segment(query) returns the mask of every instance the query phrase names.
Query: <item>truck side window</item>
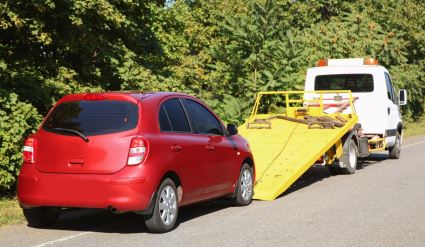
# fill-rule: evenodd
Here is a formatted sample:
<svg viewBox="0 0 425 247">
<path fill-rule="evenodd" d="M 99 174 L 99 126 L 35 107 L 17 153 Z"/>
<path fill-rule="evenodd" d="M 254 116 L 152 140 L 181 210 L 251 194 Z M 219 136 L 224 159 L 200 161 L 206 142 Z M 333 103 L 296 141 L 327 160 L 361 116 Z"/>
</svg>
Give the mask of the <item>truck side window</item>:
<svg viewBox="0 0 425 247">
<path fill-rule="evenodd" d="M 387 92 L 388 99 L 389 99 L 393 102 L 395 103 L 396 102 L 396 98 L 394 92 L 394 88 L 393 88 L 391 80 L 388 74 L 386 73 L 385 72 L 385 77 Z"/>
</svg>

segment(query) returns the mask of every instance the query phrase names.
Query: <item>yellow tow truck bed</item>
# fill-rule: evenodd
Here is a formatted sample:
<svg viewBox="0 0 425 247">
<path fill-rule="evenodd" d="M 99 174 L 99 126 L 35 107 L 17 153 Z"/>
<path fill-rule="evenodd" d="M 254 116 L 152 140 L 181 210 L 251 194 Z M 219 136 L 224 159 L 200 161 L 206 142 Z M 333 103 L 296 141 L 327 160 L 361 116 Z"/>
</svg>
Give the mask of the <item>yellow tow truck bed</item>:
<svg viewBox="0 0 425 247">
<path fill-rule="evenodd" d="M 312 92 L 262 92 L 258 94 L 254 109 L 249 119 L 239 129 L 239 133 L 248 140 L 254 157 L 257 177 L 253 198 L 261 200 L 273 200 L 281 194 L 326 153 L 330 154 L 324 162 L 329 163 L 342 155 L 342 139 L 353 127 L 358 121 L 353 104 L 353 98 L 350 91 L 316 91 Z M 262 108 L 260 99 L 266 95 L 279 95 L 283 99 L 284 113 L 271 113 L 259 114 Z"/>
</svg>

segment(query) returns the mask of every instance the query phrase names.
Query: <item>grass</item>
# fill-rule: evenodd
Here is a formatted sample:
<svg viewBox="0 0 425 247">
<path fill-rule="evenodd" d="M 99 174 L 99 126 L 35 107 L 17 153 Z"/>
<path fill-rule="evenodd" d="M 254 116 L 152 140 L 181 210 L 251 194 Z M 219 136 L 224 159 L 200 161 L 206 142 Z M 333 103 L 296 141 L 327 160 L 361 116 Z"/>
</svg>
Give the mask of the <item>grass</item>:
<svg viewBox="0 0 425 247">
<path fill-rule="evenodd" d="M 10 197 L 0 197 L 0 227 L 24 222 L 25 220 L 18 202 L 16 198 Z"/>
<path fill-rule="evenodd" d="M 404 136 L 407 137 L 416 135 L 425 134 L 425 118 L 415 122 L 407 122 L 405 123 Z"/>
</svg>

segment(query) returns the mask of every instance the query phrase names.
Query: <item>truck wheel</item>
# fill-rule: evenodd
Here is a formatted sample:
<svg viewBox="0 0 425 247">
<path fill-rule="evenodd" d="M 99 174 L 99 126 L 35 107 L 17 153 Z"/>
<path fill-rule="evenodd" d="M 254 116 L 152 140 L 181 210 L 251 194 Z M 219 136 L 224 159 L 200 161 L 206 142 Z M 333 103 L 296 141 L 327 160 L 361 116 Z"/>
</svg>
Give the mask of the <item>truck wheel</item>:
<svg viewBox="0 0 425 247">
<path fill-rule="evenodd" d="M 389 148 L 389 158 L 392 159 L 398 159 L 400 158 L 401 146 L 401 140 L 400 135 L 397 131 L 395 142 L 393 146 Z"/>
<path fill-rule="evenodd" d="M 241 168 L 239 177 L 238 182 L 236 187 L 235 196 L 233 200 L 234 204 L 237 206 L 244 206 L 248 205 L 252 202 L 253 192 L 253 183 L 254 185 L 253 177 L 253 173 L 252 169 L 249 165 L 245 163 Z"/>
<path fill-rule="evenodd" d="M 358 153 L 358 149 L 356 143 L 351 139 L 349 143 L 348 152 L 349 153 L 345 154 L 341 157 L 341 162 L 346 166 L 342 168 L 341 169 L 342 173 L 349 174 L 354 174 L 356 170 L 357 166 Z"/>
<path fill-rule="evenodd" d="M 61 210 L 61 208 L 57 207 L 34 207 L 36 208 L 24 209 L 23 208 L 23 213 L 27 221 L 29 226 L 34 227 L 44 227 L 52 225 L 56 223 L 57 219 L 60 214 Z"/>
<path fill-rule="evenodd" d="M 175 226 L 178 214 L 178 204 L 177 191 L 176 187 L 174 183 L 171 179 L 167 178 L 161 184 L 158 190 L 154 208 L 153 213 L 146 218 L 145 219 L 145 223 L 147 227 L 150 232 L 159 233 L 164 233 L 172 230 Z"/>
</svg>

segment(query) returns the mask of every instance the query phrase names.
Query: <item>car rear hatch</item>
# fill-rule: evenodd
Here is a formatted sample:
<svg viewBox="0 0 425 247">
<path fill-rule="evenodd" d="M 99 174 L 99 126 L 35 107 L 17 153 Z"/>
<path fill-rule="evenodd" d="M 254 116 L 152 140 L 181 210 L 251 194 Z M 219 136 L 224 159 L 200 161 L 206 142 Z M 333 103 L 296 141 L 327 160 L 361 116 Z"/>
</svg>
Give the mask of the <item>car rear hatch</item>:
<svg viewBox="0 0 425 247">
<path fill-rule="evenodd" d="M 137 129 L 139 118 L 137 101 L 126 101 L 121 99 L 117 99 L 89 97 L 61 102 L 55 107 L 47 117 L 36 137 L 35 167 L 42 172 L 59 173 L 95 173 L 99 174 L 114 173 L 126 166 L 131 139 L 139 133 Z"/>
</svg>

